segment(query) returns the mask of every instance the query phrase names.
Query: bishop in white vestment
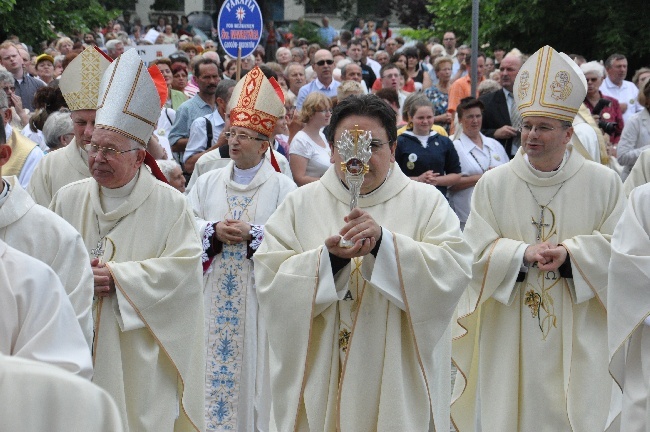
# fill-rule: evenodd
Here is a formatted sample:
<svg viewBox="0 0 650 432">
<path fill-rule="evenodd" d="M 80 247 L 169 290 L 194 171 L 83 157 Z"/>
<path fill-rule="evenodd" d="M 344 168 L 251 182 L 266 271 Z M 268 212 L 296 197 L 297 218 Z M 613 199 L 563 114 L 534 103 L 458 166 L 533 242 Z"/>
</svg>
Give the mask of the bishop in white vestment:
<svg viewBox="0 0 650 432">
<path fill-rule="evenodd" d="M 96 46 L 90 46 L 72 60 L 61 75 L 59 82 L 59 86 L 69 108 L 73 123 L 74 139 L 64 148 L 50 153 L 44 158 L 40 160 L 31 177 L 27 190 L 37 204 L 48 207 L 55 193 L 62 187 L 73 182 L 87 178 L 91 176 L 88 166 L 88 158 L 84 146 L 89 144 L 94 129 L 98 95 L 101 78 L 111 62 L 110 58 Z"/>
<path fill-rule="evenodd" d="M 80 232 L 87 248 L 94 258 L 91 263 L 95 280 L 96 305 L 94 313 L 95 333 L 93 356 L 95 364 L 94 382 L 107 391 L 118 404 L 125 431 L 203 431 L 203 423 L 203 302 L 201 290 L 201 247 L 191 212 L 184 196 L 168 185 L 152 157 L 144 150 L 164 100 L 157 94 L 155 80 L 164 81 L 155 65 L 149 73 L 134 49 L 123 54 L 109 67 L 102 81 L 96 127 L 90 144 L 86 146 L 92 177 L 63 187 L 53 198 L 51 208 Z M 141 165 L 145 162 L 153 172 Z"/>
<path fill-rule="evenodd" d="M 259 246 L 263 238 L 264 225 L 288 193 L 296 189 L 296 185 L 286 176 L 277 172 L 265 156 L 269 151 L 269 136 L 278 118 L 284 115 L 283 101 L 279 97 L 281 90 L 275 80 L 267 80 L 259 68 L 254 68 L 235 87 L 231 98 L 229 140 L 231 159 L 225 168 L 213 170 L 201 176 L 188 196 L 203 243 L 205 323 L 207 354 L 205 372 L 205 417 L 207 430 L 267 431 L 270 403 L 266 330 L 258 319 L 258 305 L 254 282 L 252 256 Z M 257 123 L 251 122 L 250 114 L 260 115 L 264 121 Z M 248 97 L 252 88 L 254 96 Z"/>
<path fill-rule="evenodd" d="M 374 95 L 347 98 L 334 108 L 328 138 L 332 146 L 334 164 L 320 179 L 290 194 L 266 224 L 264 241 L 254 257 L 258 297 L 263 319 L 268 330 L 272 401 L 270 431 L 340 431 L 344 432 L 449 430 L 451 319 L 458 300 L 469 279 L 470 251 L 461 234 L 458 220 L 444 197 L 431 186 L 412 181 L 397 168 L 393 169 L 396 144 L 395 113 Z M 350 193 L 343 181 L 338 143 L 345 130 L 351 134 L 370 132 L 372 154 L 356 208 L 350 212 Z M 348 249 L 338 245 L 342 237 L 355 245 Z M 352 160 L 353 170 L 361 166 Z"/>
<path fill-rule="evenodd" d="M 568 57 L 547 46 L 535 53 L 522 67 L 515 81 L 515 98 L 523 118 L 521 148 L 510 163 L 487 172 L 477 184 L 472 200 L 471 211 L 464 233 L 474 252 L 473 279 L 458 306 L 459 325 L 454 330 L 453 359 L 458 368 L 452 408 L 452 420 L 458 432 L 475 431 L 562 431 L 591 432 L 604 430 L 611 397 L 619 397 L 607 368 L 607 266 L 610 255 L 610 238 L 623 209 L 624 199 L 620 180 L 615 172 L 599 164 L 584 159 L 569 143 L 572 133 L 571 123 L 586 93 L 586 82 L 583 74 Z"/>
</svg>

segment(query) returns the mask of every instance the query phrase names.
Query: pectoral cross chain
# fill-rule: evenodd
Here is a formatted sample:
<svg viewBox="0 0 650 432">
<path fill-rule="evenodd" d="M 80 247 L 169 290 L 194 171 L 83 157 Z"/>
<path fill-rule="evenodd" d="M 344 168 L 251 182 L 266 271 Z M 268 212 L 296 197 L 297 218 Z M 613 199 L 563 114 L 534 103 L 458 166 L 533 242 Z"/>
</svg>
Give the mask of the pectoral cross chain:
<svg viewBox="0 0 650 432">
<path fill-rule="evenodd" d="M 98 242 L 96 248 L 92 249 L 91 250 L 91 254 L 96 258 L 102 257 L 105 251 L 103 248 L 103 242 L 104 238 L 102 237 Z"/>
<path fill-rule="evenodd" d="M 535 221 L 531 216 L 532 222 L 532 224 L 536 226 L 537 230 L 537 241 L 541 240 L 542 233 L 543 227 L 548 227 L 549 225 L 548 223 L 544 223 L 544 212 L 545 206 L 540 206 L 540 216 L 539 221 Z"/>
</svg>

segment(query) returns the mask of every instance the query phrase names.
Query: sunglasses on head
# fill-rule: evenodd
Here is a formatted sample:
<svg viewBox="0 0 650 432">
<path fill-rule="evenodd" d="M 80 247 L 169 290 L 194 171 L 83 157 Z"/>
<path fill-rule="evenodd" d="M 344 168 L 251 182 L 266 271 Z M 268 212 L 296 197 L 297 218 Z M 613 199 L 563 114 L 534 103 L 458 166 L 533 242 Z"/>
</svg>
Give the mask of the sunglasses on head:
<svg viewBox="0 0 650 432">
<path fill-rule="evenodd" d="M 317 62 L 316 61 L 316 65 L 320 66 L 324 66 L 325 64 L 330 65 L 331 65 L 335 62 L 333 60 L 329 59 L 327 60 L 321 60 Z"/>
</svg>

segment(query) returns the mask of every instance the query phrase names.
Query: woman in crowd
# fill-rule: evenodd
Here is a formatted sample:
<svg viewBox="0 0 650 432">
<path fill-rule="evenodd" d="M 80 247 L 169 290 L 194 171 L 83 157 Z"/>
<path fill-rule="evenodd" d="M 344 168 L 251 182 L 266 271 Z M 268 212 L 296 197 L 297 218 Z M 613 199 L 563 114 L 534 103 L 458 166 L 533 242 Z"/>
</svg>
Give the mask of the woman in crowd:
<svg viewBox="0 0 650 432">
<path fill-rule="evenodd" d="M 617 153 L 618 161 L 623 167 L 623 171 L 621 175 L 622 179 L 626 179 L 641 153 L 645 150 L 650 148 L 650 80 L 648 80 L 639 96 L 639 102 L 645 109 L 633 115 L 625 125 L 618 147 Z"/>
<path fill-rule="evenodd" d="M 227 61 L 224 69 L 224 76 L 231 79 L 235 80 L 236 78 L 237 63 L 236 59 L 232 59 Z"/>
<path fill-rule="evenodd" d="M 49 84 L 55 79 L 54 70 L 54 58 L 47 54 L 42 54 L 35 58 L 35 67 L 38 78 L 42 80 L 45 84 Z"/>
<path fill-rule="evenodd" d="M 55 47 L 58 52 L 62 55 L 65 55 L 69 53 L 73 48 L 73 41 L 68 37 L 61 37 L 56 43 Z"/>
<path fill-rule="evenodd" d="M 180 19 L 180 24 L 177 33 L 182 34 L 180 35 L 186 34 L 192 36 L 196 33 L 194 33 L 194 28 L 189 23 L 188 17 L 186 15 L 182 15 Z"/>
<path fill-rule="evenodd" d="M 168 88 L 168 94 L 165 106 L 172 109 L 177 110 L 180 105 L 188 99 L 183 92 L 173 89 L 174 75 L 171 69 L 171 63 L 169 59 L 165 58 L 161 58 L 151 62 L 158 67 L 161 73 L 164 78 Z"/>
<path fill-rule="evenodd" d="M 302 121 L 305 125 L 303 129 L 294 136 L 290 145 L 290 165 L 294 180 L 299 187 L 318 180 L 327 170 L 331 164 L 331 155 L 329 147 L 322 129 L 329 124 L 332 111 L 332 105 L 330 99 L 321 92 L 312 92 L 305 98 L 300 115 Z"/>
<path fill-rule="evenodd" d="M 434 68 L 438 81 L 436 84 L 425 90 L 425 94 L 432 104 L 434 111 L 434 122 L 443 126 L 448 133 L 452 119 L 451 114 L 447 112 L 448 104 L 448 96 L 453 63 L 451 58 L 447 57 L 439 57 L 434 62 Z"/>
<path fill-rule="evenodd" d="M 187 68 L 184 64 L 180 63 L 173 64 L 171 69 L 173 76 L 172 84 L 172 88 L 180 92 L 184 92 L 185 88 L 188 83 L 188 79 Z"/>
<path fill-rule="evenodd" d="M 409 77 L 413 79 L 416 91 L 421 91 L 430 87 L 431 87 L 431 81 L 427 72 L 421 66 L 419 62 L 418 49 L 414 47 L 409 47 L 403 51 L 406 57 L 407 62 L 406 67 Z"/>
<path fill-rule="evenodd" d="M 43 130 L 44 141 L 48 148 L 45 152 L 46 154 L 64 147 L 68 145 L 74 137 L 73 124 L 70 114 L 67 110 L 52 113 L 44 123 Z"/>
<path fill-rule="evenodd" d="M 480 100 L 473 98 L 467 98 L 462 100 L 457 109 L 458 118 L 462 128 L 459 138 L 453 142 L 460 161 L 462 177 L 456 184 L 449 188 L 448 196 L 450 205 L 460 220 L 461 228 L 463 230 L 469 214 L 471 197 L 476 183 L 486 171 L 509 161 L 508 157 L 502 145 L 497 141 L 482 134 L 481 130 L 484 105 Z"/>
<path fill-rule="evenodd" d="M 398 136 L 395 160 L 406 175 L 417 181 L 433 185 L 446 197 L 447 188 L 456 184 L 460 179 L 461 168 L 458 155 L 451 140 L 430 129 L 434 123 L 433 119 L 434 115 L 432 105 L 424 95 L 415 95 L 408 112 L 411 121 L 406 131 Z"/>
<path fill-rule="evenodd" d="M 610 103 L 600 111 L 598 123 L 604 133 L 608 135 L 611 143 L 618 144 L 624 126 L 622 113 L 620 108 L 619 101 L 611 97 L 602 95 L 599 89 L 605 77 L 605 68 L 599 63 L 595 61 L 582 64 L 580 67 L 585 76 L 587 83 L 587 94 L 584 101 L 585 104 L 592 114 L 596 114 L 593 110 L 601 99 L 607 100 Z"/>
<path fill-rule="evenodd" d="M 156 29 L 159 33 L 164 33 L 166 28 L 167 20 L 164 16 L 160 16 L 158 19 Z"/>
<path fill-rule="evenodd" d="M 48 150 L 42 131 L 46 120 L 51 114 L 63 108 L 67 108 L 67 105 L 59 88 L 47 86 L 38 89 L 35 94 L 34 99 L 34 113 L 29 120 L 29 123 L 22 129 L 21 134 L 35 142 L 44 151 Z"/>
</svg>

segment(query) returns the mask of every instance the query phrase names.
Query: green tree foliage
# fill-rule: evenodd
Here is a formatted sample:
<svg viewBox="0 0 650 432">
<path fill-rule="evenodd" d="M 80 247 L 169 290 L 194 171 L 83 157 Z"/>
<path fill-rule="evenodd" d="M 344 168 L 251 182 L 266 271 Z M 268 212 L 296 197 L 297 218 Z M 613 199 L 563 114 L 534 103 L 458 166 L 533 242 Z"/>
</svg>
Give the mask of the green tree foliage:
<svg viewBox="0 0 650 432">
<path fill-rule="evenodd" d="M 36 48 L 40 42 L 56 37 L 56 32 L 62 32 L 66 34 L 73 34 L 78 31 L 82 32 L 91 30 L 93 27 L 105 25 L 108 21 L 115 18 L 121 14 L 120 10 L 108 10 L 97 0 L 0 0 L 0 38 L 4 40 L 8 36 L 12 34 L 18 35 L 20 40 Z"/>
<path fill-rule="evenodd" d="M 589 59 L 605 59 L 610 53 L 619 52 L 625 54 L 632 62 L 647 61 L 650 54 L 650 28 L 647 24 L 650 14 L 646 0 L 626 0 L 618 2 L 609 0 L 569 0 L 562 2 L 554 0 L 480 0 L 480 19 L 479 40 L 481 44 L 490 43 L 491 47 L 519 48 L 522 52 L 531 53 L 545 45 L 550 45 L 561 52 L 582 54 Z M 441 36 L 444 31 L 452 29 L 460 40 L 469 41 L 471 32 L 471 0 L 429 0 L 428 9 L 434 16 L 434 23 Z"/>
</svg>

